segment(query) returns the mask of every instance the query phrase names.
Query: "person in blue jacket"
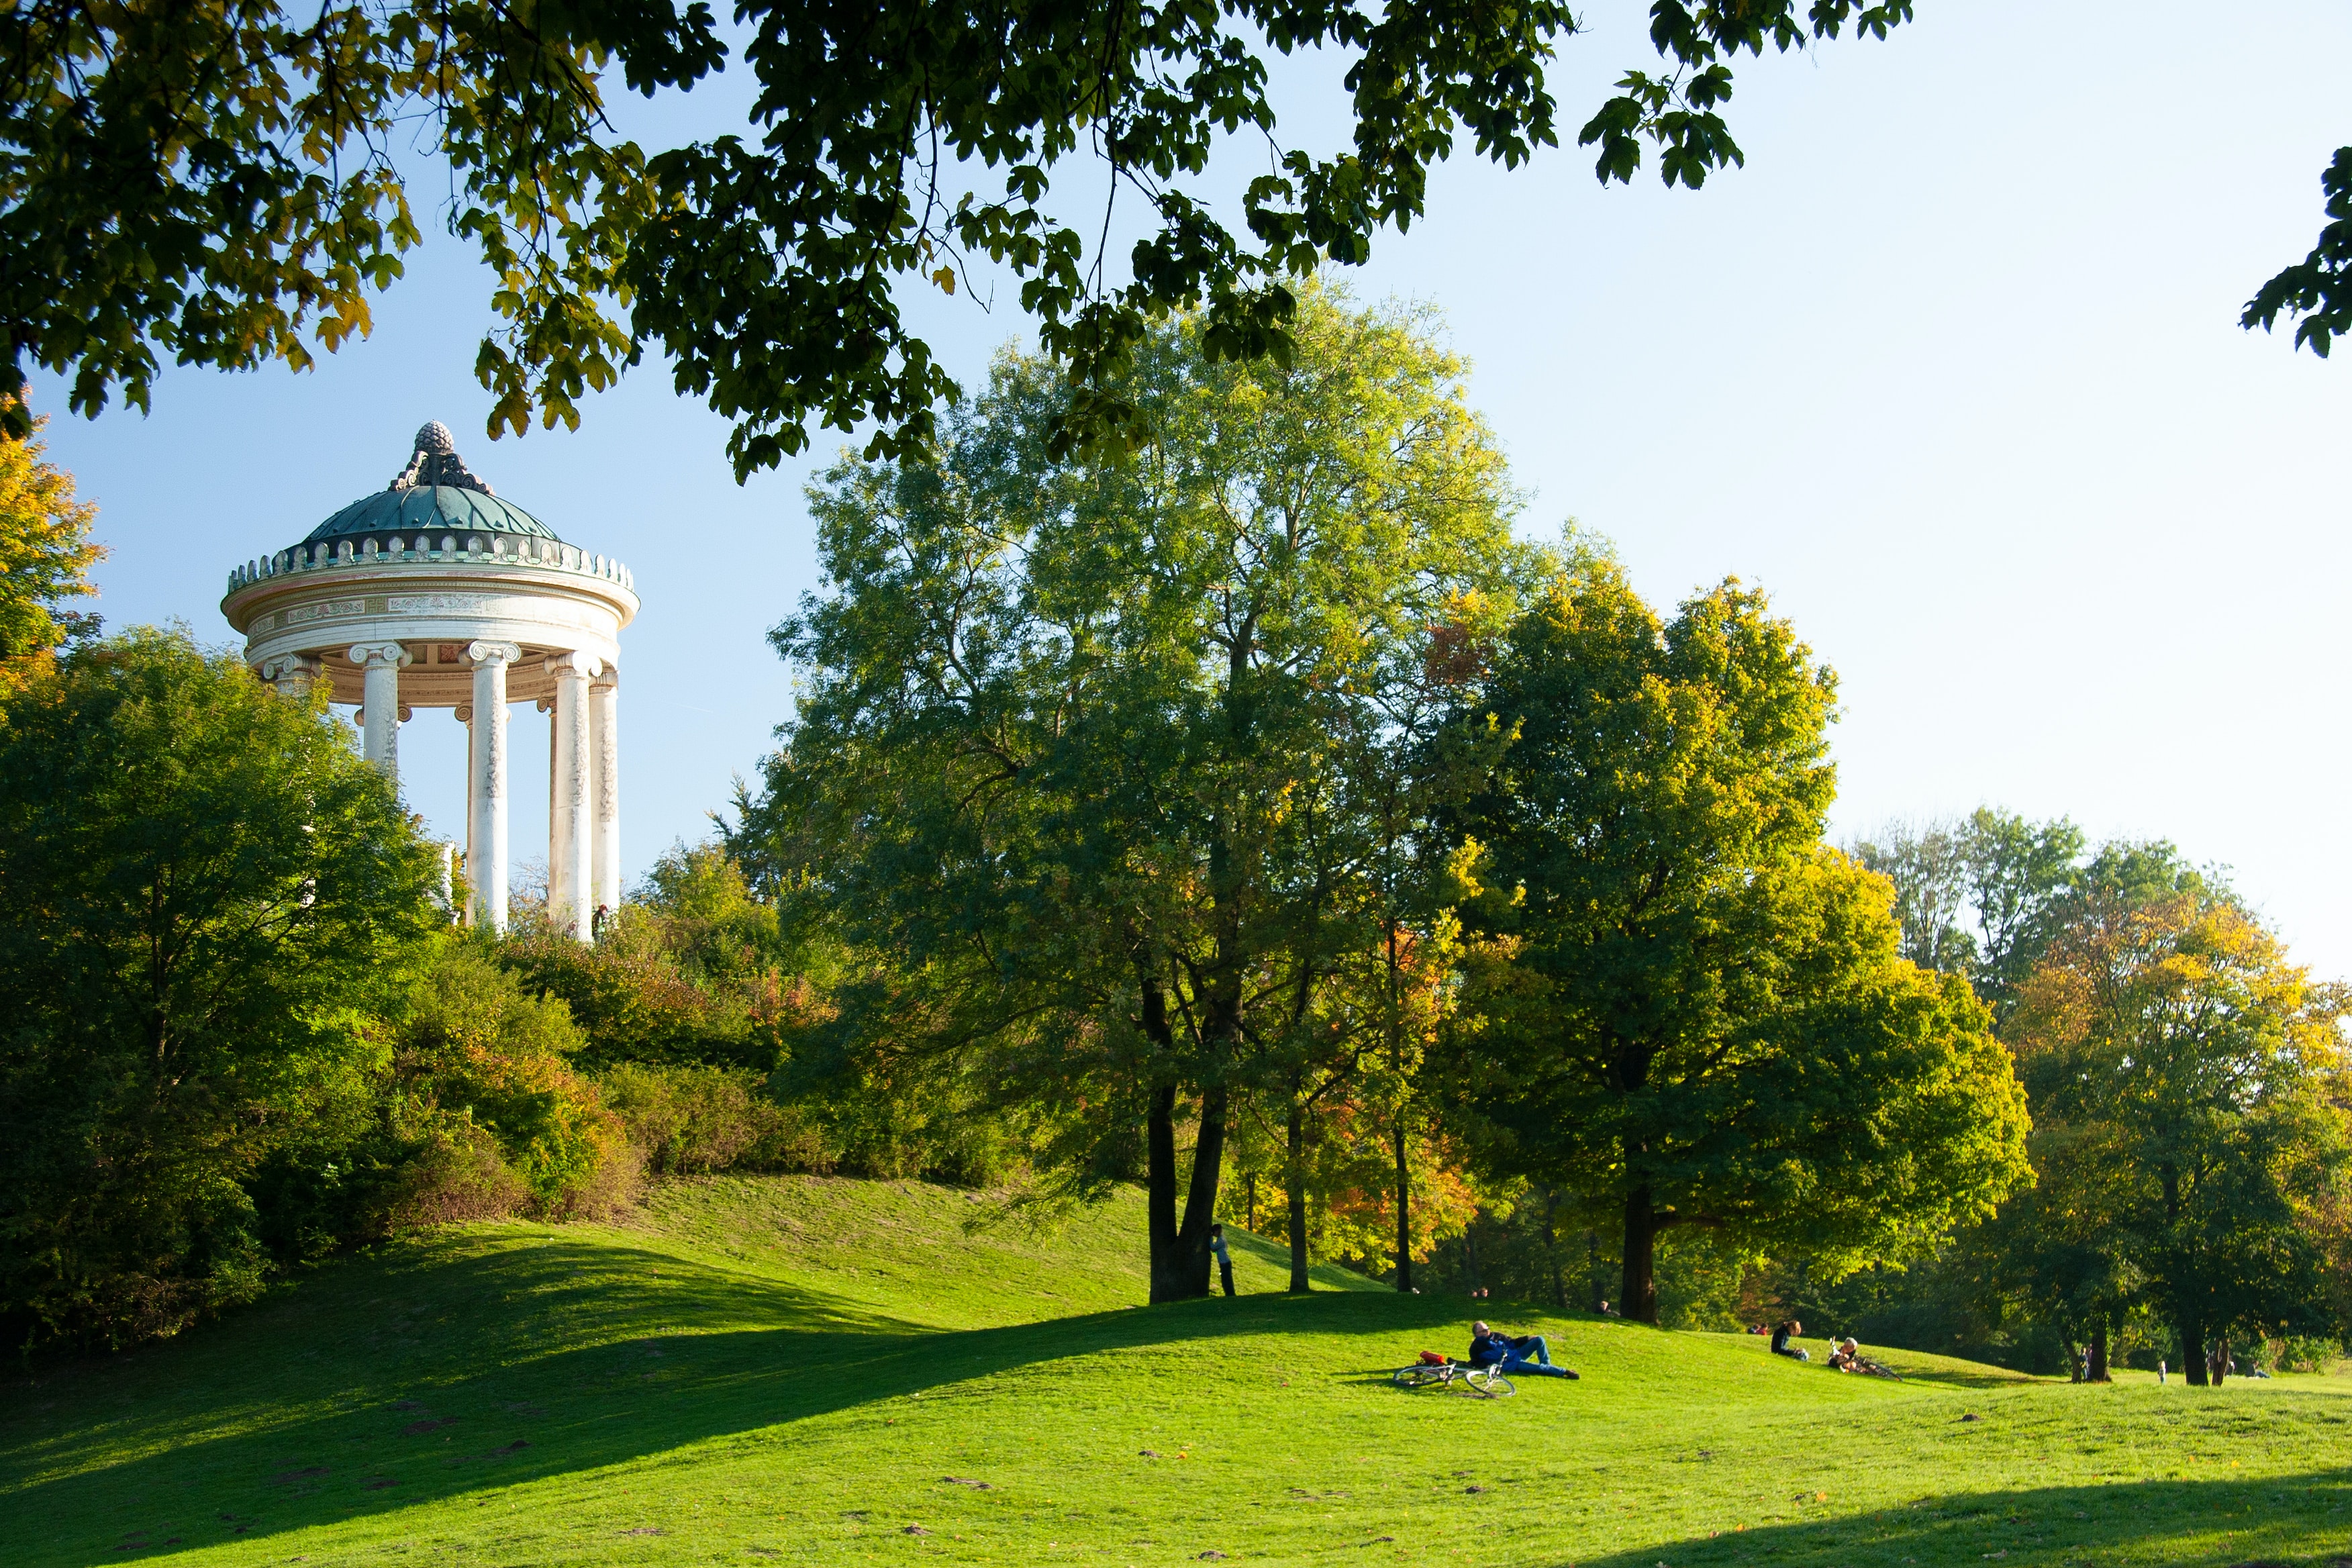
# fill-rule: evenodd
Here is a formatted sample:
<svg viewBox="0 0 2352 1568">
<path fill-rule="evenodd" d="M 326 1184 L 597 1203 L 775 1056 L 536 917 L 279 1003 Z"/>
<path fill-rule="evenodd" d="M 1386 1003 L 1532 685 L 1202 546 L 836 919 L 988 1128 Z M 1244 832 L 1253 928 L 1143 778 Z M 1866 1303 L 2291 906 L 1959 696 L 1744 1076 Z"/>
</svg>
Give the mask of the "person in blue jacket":
<svg viewBox="0 0 2352 1568">
<path fill-rule="evenodd" d="M 1468 1363 L 1474 1367 L 1498 1365 L 1507 1373 L 1523 1373 L 1578 1379 L 1578 1373 L 1550 1362 L 1547 1339 L 1542 1335 L 1509 1336 L 1496 1331 L 1483 1321 L 1475 1323 Z"/>
<path fill-rule="evenodd" d="M 1227 1244 L 1224 1237 L 1222 1223 L 1213 1223 L 1210 1228 L 1209 1247 L 1219 1267 L 1224 1296 L 1230 1299 L 1236 1295 L 1233 1267 Z"/>
</svg>

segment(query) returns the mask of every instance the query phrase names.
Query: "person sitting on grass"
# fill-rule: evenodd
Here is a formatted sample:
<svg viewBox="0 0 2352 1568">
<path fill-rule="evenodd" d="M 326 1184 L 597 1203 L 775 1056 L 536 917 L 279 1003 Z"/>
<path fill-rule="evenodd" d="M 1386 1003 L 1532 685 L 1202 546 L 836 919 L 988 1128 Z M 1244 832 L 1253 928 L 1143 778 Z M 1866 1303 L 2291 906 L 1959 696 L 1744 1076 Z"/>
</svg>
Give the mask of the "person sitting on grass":
<svg viewBox="0 0 2352 1568">
<path fill-rule="evenodd" d="M 1810 1353 L 1801 1348 L 1791 1349 L 1790 1343 L 1790 1338 L 1802 1335 L 1802 1324 L 1798 1321 L 1790 1320 L 1782 1322 L 1774 1330 L 1769 1348 L 1773 1354 L 1789 1357 L 1802 1362 L 1810 1362 Z"/>
<path fill-rule="evenodd" d="M 1497 1366 L 1507 1373 L 1525 1373 L 1578 1379 L 1578 1373 L 1551 1363 L 1547 1340 L 1541 1335 L 1509 1336 L 1500 1333 L 1482 1321 L 1475 1323 L 1468 1363 L 1475 1367 Z"/>
</svg>

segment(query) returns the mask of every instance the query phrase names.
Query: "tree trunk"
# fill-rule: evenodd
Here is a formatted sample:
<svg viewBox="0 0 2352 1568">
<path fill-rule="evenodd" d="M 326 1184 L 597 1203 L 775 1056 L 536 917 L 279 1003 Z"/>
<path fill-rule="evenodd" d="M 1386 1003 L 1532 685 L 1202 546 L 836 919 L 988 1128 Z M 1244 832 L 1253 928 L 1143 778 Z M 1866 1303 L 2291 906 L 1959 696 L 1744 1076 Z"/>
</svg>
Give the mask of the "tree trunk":
<svg viewBox="0 0 2352 1568">
<path fill-rule="evenodd" d="M 1650 1189 L 1643 1185 L 1628 1196 L 1625 1207 L 1619 1314 L 1626 1319 L 1656 1326 L 1658 1315 L 1654 1273 L 1654 1246 L 1658 1228 Z"/>
<path fill-rule="evenodd" d="M 2182 1373 L 2187 1382 L 2194 1386 L 2206 1386 L 2209 1382 L 2209 1368 L 2201 1321 L 2194 1312 L 2185 1313 L 2178 1326 L 2181 1347 Z"/>
<path fill-rule="evenodd" d="M 1256 1230 L 1256 1188 L 1257 1179 L 1255 1172 L 1252 1171 L 1246 1178 L 1245 1198 L 1246 1211 L 1244 1228 L 1254 1234 Z"/>
<path fill-rule="evenodd" d="M 1399 1293 L 1410 1293 L 1412 1289 L 1410 1210 L 1410 1179 L 1403 1107 L 1400 1105 L 1392 1131 L 1396 1206 L 1396 1281 Z M 1391 1069 L 1402 1075 L 1402 1062 L 1399 997 L 1398 926 L 1393 915 L 1387 922 L 1387 1022 Z"/>
<path fill-rule="evenodd" d="M 1395 1162 L 1397 1225 L 1396 1247 L 1396 1280 L 1399 1293 L 1409 1293 L 1412 1290 L 1410 1211 L 1410 1178 L 1405 1131 L 1401 1119 L 1393 1131 L 1393 1150 Z"/>
<path fill-rule="evenodd" d="M 1474 1296 L 1482 1288 L 1475 1239 L 1475 1215 L 1471 1224 L 1465 1226 L 1463 1236 L 1465 1272 L 1468 1288 Z"/>
<path fill-rule="evenodd" d="M 1563 1271 L 1559 1253 L 1556 1233 L 1558 1194 L 1547 1188 L 1544 1219 L 1544 1241 L 1556 1307 L 1564 1310 L 1569 1307 Z"/>
<path fill-rule="evenodd" d="M 1181 1240 L 1187 1297 L 1206 1298 L 1212 1293 L 1213 1256 L 1209 1245 L 1221 1188 L 1223 1149 L 1226 1135 L 1229 1109 L 1229 1090 L 1220 1085 L 1202 1091 L 1194 1156 Z"/>
<path fill-rule="evenodd" d="M 2089 1351 L 2088 1381 L 2095 1384 L 2105 1384 L 2111 1381 L 2108 1366 L 2108 1327 L 2103 1319 L 2095 1324 L 2091 1337 Z"/>
<path fill-rule="evenodd" d="M 1175 1088 L 1171 1085 L 1155 1090 L 1148 1117 L 1147 1219 L 1150 1235 L 1150 1300 L 1153 1303 L 1202 1298 L 1211 1294 L 1211 1257 L 1208 1242 L 1221 1173 L 1228 1096 L 1222 1087 L 1202 1094 L 1194 1157 L 1181 1229 L 1176 1215 L 1177 1178 L 1174 1131 Z"/>
<path fill-rule="evenodd" d="M 1311 1289 L 1308 1273 L 1307 1210 L 1305 1188 L 1304 1152 L 1307 1112 L 1297 1075 L 1294 1073 L 1286 1128 L 1287 1153 L 1286 1178 L 1287 1232 L 1290 1255 L 1289 1293 L 1308 1293 Z"/>
<path fill-rule="evenodd" d="M 1149 1236 L 1150 1300 L 1154 1303 L 1184 1299 L 1176 1206 L 1177 1182 L 1173 1120 L 1177 1090 L 1171 1083 L 1154 1089 L 1147 1118 L 1147 1224 Z"/>
</svg>

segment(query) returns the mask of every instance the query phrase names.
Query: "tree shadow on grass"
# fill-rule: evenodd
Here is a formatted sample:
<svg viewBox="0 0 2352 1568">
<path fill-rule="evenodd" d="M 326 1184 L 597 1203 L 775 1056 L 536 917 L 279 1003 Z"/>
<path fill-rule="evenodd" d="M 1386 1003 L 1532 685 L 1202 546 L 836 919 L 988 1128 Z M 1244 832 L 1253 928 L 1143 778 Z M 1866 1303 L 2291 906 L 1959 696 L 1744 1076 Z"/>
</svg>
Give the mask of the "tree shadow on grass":
<svg viewBox="0 0 2352 1568">
<path fill-rule="evenodd" d="M 923 1329 L 835 1295 L 648 1251 L 548 1238 L 503 1244 L 485 1253 L 451 1245 L 354 1262 L 264 1308 L 118 1363 L 57 1370 L 7 1392 L 15 1412 L 0 1423 L 0 1499 L 15 1521 L 10 1562 L 107 1563 L 315 1526 L 644 1458 L 706 1439 L 773 1426 L 1097 1352 L 1298 1328 L 1305 1310 L 1319 1331 L 1392 1331 L 1454 1316 L 1454 1305 L 1375 1293 L 1244 1296 L 961 1331 Z"/>
<path fill-rule="evenodd" d="M 1738 1564 L 1773 1564 L 1777 1568 L 1867 1568 L 1996 1563 L 2086 1565 L 2122 1563 L 2352 1566 L 2352 1468 L 2338 1467 L 2284 1477 L 2219 1480 L 2158 1479 L 1938 1495 L 1897 1507 L 1651 1544 L 1611 1556 L 1579 1559 L 1578 1568 L 1724 1568 Z"/>
</svg>

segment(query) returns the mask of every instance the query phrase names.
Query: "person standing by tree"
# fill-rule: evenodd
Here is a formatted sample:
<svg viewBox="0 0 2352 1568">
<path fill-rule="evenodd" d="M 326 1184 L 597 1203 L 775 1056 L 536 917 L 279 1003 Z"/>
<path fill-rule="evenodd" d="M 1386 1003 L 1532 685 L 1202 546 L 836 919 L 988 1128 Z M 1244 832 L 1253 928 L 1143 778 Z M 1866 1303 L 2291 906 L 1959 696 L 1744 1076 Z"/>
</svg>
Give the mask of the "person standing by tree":
<svg viewBox="0 0 2352 1568">
<path fill-rule="evenodd" d="M 1209 1246 L 1219 1269 L 1223 1295 L 1230 1300 L 1236 1295 L 1233 1266 L 1222 1223 L 1211 1225 Z"/>
</svg>

